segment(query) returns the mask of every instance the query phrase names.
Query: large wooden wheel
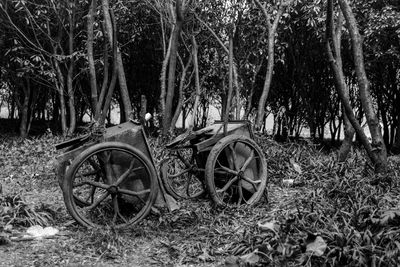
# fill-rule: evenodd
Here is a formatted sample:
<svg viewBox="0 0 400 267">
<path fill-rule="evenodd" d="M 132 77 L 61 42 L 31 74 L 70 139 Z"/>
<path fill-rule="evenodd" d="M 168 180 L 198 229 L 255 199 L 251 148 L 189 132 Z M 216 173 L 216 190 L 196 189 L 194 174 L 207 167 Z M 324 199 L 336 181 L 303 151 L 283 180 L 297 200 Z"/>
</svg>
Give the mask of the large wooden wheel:
<svg viewBox="0 0 400 267">
<path fill-rule="evenodd" d="M 164 185 L 168 193 L 177 199 L 194 199 L 202 196 L 205 192 L 203 181 L 204 181 L 204 169 L 199 169 L 197 165 L 194 156 L 193 149 L 189 148 L 181 148 L 183 149 L 172 150 L 170 154 L 161 162 L 160 167 L 161 177 Z"/>
<path fill-rule="evenodd" d="M 251 139 L 242 135 L 230 135 L 221 139 L 211 150 L 206 162 L 206 181 L 207 189 L 211 198 L 217 206 L 236 205 L 253 205 L 258 202 L 263 195 L 267 184 L 267 166 L 264 154 L 259 146 Z"/>
<path fill-rule="evenodd" d="M 66 176 L 63 182 L 63 191 L 64 199 L 67 209 L 71 215 L 80 224 L 87 227 L 103 227 L 122 228 L 136 224 L 147 215 L 156 199 L 158 192 L 158 188 L 156 172 L 150 160 L 139 150 L 129 145 L 118 142 L 107 142 L 95 145 L 85 150 L 75 159 L 67 169 Z"/>
</svg>

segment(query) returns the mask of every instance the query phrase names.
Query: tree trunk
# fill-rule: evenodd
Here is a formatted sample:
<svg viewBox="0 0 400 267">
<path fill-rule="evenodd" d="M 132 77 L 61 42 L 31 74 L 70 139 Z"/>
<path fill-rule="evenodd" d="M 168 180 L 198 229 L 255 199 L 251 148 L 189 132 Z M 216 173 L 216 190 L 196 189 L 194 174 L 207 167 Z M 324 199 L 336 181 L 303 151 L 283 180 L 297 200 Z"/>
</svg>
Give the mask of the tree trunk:
<svg viewBox="0 0 400 267">
<path fill-rule="evenodd" d="M 177 16 L 176 26 L 174 28 L 172 33 L 171 48 L 169 61 L 168 78 L 168 82 L 165 103 L 165 110 L 163 120 L 163 134 L 167 134 L 170 129 L 172 116 L 173 101 L 175 90 L 176 64 L 177 66 L 177 52 L 179 44 L 179 36 L 183 25 L 183 21 L 177 19 L 182 16 Z M 177 6 L 178 6 L 179 1 L 177 1 Z M 177 7 L 179 10 L 181 7 Z"/>
<path fill-rule="evenodd" d="M 160 112 L 163 116 L 165 114 L 166 96 L 166 75 L 171 51 L 173 35 L 171 32 L 171 35 L 169 39 L 169 44 L 166 52 L 164 56 L 164 59 L 162 65 L 160 77 L 160 82 L 161 86 L 160 93 Z M 175 26 L 172 27 L 172 32 L 174 32 Z M 161 123 L 163 120 L 163 118 L 161 118 Z"/>
<path fill-rule="evenodd" d="M 93 46 L 94 38 L 94 24 L 95 20 L 96 0 L 92 0 L 87 17 L 87 51 L 89 70 L 90 83 L 91 95 L 91 102 L 92 114 L 95 116 L 98 98 L 97 89 L 97 82 L 95 66 L 94 59 L 94 50 Z"/>
<path fill-rule="evenodd" d="M 175 126 L 180 114 L 181 114 L 184 100 L 184 96 L 185 84 L 187 72 L 193 60 L 193 53 L 189 58 L 189 59 L 186 65 L 184 67 L 182 62 L 182 65 L 183 69 L 180 81 L 179 88 L 179 94 L 178 103 L 173 117 L 171 123 L 171 131 L 173 131 L 175 130 Z"/>
<path fill-rule="evenodd" d="M 54 66 L 58 77 L 58 81 L 55 86 L 58 92 L 59 97 L 60 101 L 60 108 L 61 124 L 61 128 L 63 136 L 66 136 L 68 132 L 67 121 L 67 116 L 65 99 L 64 92 L 64 78 L 58 62 L 56 58 L 54 58 Z"/>
<path fill-rule="evenodd" d="M 70 119 L 69 124 L 68 135 L 72 135 L 75 131 L 76 125 L 76 114 L 74 94 L 73 83 L 74 65 L 75 63 L 73 55 L 74 49 L 74 38 L 75 16 L 75 5 L 76 1 L 74 1 L 74 4 L 72 14 L 69 15 L 69 24 L 70 22 L 69 31 L 69 54 L 71 57 L 70 65 L 69 65 L 67 77 L 68 100 L 68 104 Z"/>
<path fill-rule="evenodd" d="M 396 132 L 393 144 L 392 152 L 396 154 L 400 154 L 400 114 L 398 114 L 397 119 L 396 128 Z"/>
<path fill-rule="evenodd" d="M 278 25 L 282 15 L 286 7 L 281 1 L 279 8 L 273 23 L 271 25 L 270 16 L 265 5 L 264 6 L 257 0 L 253 0 L 262 12 L 266 21 L 268 30 L 268 52 L 267 69 L 263 88 L 261 96 L 259 102 L 258 106 L 256 124 L 256 128 L 260 129 L 265 122 L 263 120 L 265 112 L 265 107 L 271 85 L 274 66 L 274 52 L 275 36 Z"/>
<path fill-rule="evenodd" d="M 343 110 L 344 131 L 344 138 L 338 153 L 338 160 L 339 162 L 343 162 L 347 159 L 348 155 L 350 152 L 352 147 L 355 131 L 347 116 Z"/>
<path fill-rule="evenodd" d="M 23 104 L 22 102 L 21 108 L 20 125 L 19 129 L 20 133 L 20 137 L 25 138 L 28 136 L 28 132 L 27 128 L 28 124 L 29 117 L 28 119 L 29 109 L 29 101 L 31 93 L 31 87 L 29 79 L 27 77 L 26 81 L 26 85 L 22 85 L 24 93 Z"/>
<path fill-rule="evenodd" d="M 227 130 L 230 112 L 233 89 L 233 42 L 232 37 L 230 37 L 229 42 L 229 68 L 228 93 L 226 101 L 226 106 L 224 112 L 224 135 L 228 134 L 227 133 Z"/>
<path fill-rule="evenodd" d="M 131 117 L 132 109 L 132 105 L 130 100 L 129 93 L 126 80 L 124 68 L 121 53 L 118 47 L 117 50 L 117 58 L 118 78 L 120 90 L 120 97 L 121 95 L 123 106 L 124 104 L 125 120 L 126 120 Z"/>
<path fill-rule="evenodd" d="M 129 95 L 123 63 L 121 52 L 118 46 L 117 48 L 117 57 L 113 59 L 115 63 L 116 61 L 120 93 L 121 101 L 124 107 L 125 119 L 127 119 L 131 117 L 132 110 L 132 106 Z M 105 25 L 107 29 L 107 34 L 110 45 L 114 43 L 113 36 L 113 31 L 117 31 L 117 27 L 115 24 L 113 25 L 110 15 L 109 0 L 102 0 L 102 6 Z M 116 44 L 118 42 L 115 40 Z"/>
<path fill-rule="evenodd" d="M 345 161 L 351 149 L 354 133 L 355 132 L 354 128 L 358 129 L 357 131 L 358 135 L 363 137 L 364 142 L 369 143 L 360 125 L 356 119 L 350 105 L 349 94 L 349 89 L 345 81 L 345 77 L 343 71 L 341 52 L 341 33 L 343 21 L 342 14 L 339 14 L 338 22 L 335 29 L 333 13 L 334 9 L 332 0 L 328 0 L 327 33 L 327 48 L 329 59 L 334 75 L 335 85 L 343 105 L 344 133 L 344 139 L 338 153 L 338 161 L 341 162 Z"/>
<path fill-rule="evenodd" d="M 194 121 L 194 117 L 195 119 L 197 113 L 200 100 L 200 92 L 201 94 L 200 85 L 199 73 L 198 56 L 198 46 L 194 36 L 192 38 L 192 45 L 193 53 L 192 51 L 193 57 L 193 61 L 195 76 L 195 89 L 196 91 L 194 104 L 193 109 L 193 115 L 192 122 L 189 129 L 192 130 L 195 125 Z"/>
<path fill-rule="evenodd" d="M 362 42 L 362 38 L 359 32 L 356 20 L 351 8 L 347 0 L 339 0 L 339 4 L 346 21 L 352 43 L 353 58 L 360 92 L 360 97 L 372 138 L 372 146 L 373 148 L 371 158 L 375 168 L 375 172 L 380 173 L 385 173 L 387 170 L 387 154 L 386 147 L 384 143 L 378 119 L 374 109 L 370 89 L 370 84 L 365 71 Z"/>
</svg>

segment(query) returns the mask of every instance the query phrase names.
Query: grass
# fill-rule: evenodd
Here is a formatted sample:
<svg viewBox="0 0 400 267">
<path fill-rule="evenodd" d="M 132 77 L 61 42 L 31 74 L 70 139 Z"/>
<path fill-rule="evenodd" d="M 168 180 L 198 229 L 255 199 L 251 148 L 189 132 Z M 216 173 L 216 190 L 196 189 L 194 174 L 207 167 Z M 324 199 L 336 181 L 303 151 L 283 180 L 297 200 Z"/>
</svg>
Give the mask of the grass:
<svg viewBox="0 0 400 267">
<path fill-rule="evenodd" d="M 56 154 L 53 145 L 59 141 L 59 137 L 45 136 L 39 139 L 22 140 L 9 136 L 2 136 L 0 140 L 0 163 L 5 171 L 0 174 L 3 191 L 0 205 L 3 209 L 0 221 L 2 225 L 11 224 L 18 230 L 31 224 L 54 225 L 66 233 L 51 246 L 44 244 L 22 255 L 21 261 L 39 257 L 43 265 L 82 263 L 115 266 L 129 264 L 144 266 L 149 265 L 204 265 L 213 266 L 227 262 L 240 265 L 303 266 L 394 266 L 400 261 L 400 189 L 399 184 L 400 166 L 398 158 L 390 157 L 390 173 L 386 176 L 376 176 L 368 170 L 363 151 L 355 150 L 345 163 L 336 163 L 335 151 L 327 152 L 316 146 L 296 143 L 280 144 L 265 138 L 257 140 L 267 156 L 269 179 L 269 202 L 263 201 L 253 208 L 233 208 L 215 211 L 208 199 L 181 202 L 181 209 L 173 212 L 162 211 L 160 215 L 151 214 L 137 226 L 123 231 L 88 231 L 74 224 L 70 216 L 66 213 L 56 179 L 50 163 Z M 155 161 L 161 160 L 164 152 L 156 140 L 151 140 Z M 281 182 L 286 179 L 293 179 L 293 185 L 288 187 Z M 274 225 L 274 230 L 263 229 L 259 224 Z M 11 245 L 16 250 L 11 253 L 18 253 L 18 248 L 27 250 L 26 246 Z M 324 251 L 319 257 L 313 246 Z M 326 249 L 315 241 L 323 239 Z"/>
</svg>

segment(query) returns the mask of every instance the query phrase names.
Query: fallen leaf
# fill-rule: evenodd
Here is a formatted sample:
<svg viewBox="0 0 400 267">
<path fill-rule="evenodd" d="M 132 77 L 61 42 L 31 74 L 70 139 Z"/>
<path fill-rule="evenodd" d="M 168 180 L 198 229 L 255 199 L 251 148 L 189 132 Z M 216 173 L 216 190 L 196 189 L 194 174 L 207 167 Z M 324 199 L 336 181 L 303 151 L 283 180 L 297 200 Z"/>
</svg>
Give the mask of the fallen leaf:
<svg viewBox="0 0 400 267">
<path fill-rule="evenodd" d="M 60 231 L 57 229 L 52 227 L 48 227 L 44 228 L 42 226 L 38 225 L 34 225 L 34 226 L 29 227 L 26 232 L 30 236 L 37 238 L 47 237 L 56 235 Z"/>
<path fill-rule="evenodd" d="M 327 247 L 327 245 L 323 238 L 320 236 L 316 236 L 316 237 L 312 242 L 308 243 L 307 244 L 306 248 L 306 252 L 310 252 L 314 255 L 319 257 L 323 255 Z"/>
<path fill-rule="evenodd" d="M 282 181 L 282 185 L 288 187 L 292 186 L 294 183 L 294 179 L 283 179 Z"/>
<path fill-rule="evenodd" d="M 294 169 L 297 173 L 302 174 L 302 170 L 300 165 L 293 160 L 295 159 L 290 159 L 290 163 L 291 163 Z"/>
<path fill-rule="evenodd" d="M 274 220 L 265 222 L 261 223 L 258 223 L 258 226 L 260 230 L 265 231 L 273 231 L 274 233 L 278 233 L 279 229 L 280 228 L 278 222 Z"/>
<path fill-rule="evenodd" d="M 247 254 L 246 254 L 240 257 L 240 259 L 246 266 L 250 265 L 251 266 L 258 264 L 260 260 L 260 257 L 256 254 L 258 250 L 255 251 Z"/>
</svg>

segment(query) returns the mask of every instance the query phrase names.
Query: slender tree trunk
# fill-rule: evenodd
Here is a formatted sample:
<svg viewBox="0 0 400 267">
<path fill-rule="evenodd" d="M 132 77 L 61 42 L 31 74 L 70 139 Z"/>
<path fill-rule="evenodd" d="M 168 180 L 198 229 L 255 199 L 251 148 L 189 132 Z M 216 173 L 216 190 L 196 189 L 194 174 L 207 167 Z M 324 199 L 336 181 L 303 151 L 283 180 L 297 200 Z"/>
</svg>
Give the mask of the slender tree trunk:
<svg viewBox="0 0 400 267">
<path fill-rule="evenodd" d="M 200 91 L 201 93 L 200 86 L 199 72 L 198 57 L 198 46 L 194 36 L 193 38 L 192 36 L 193 61 L 195 76 L 195 88 L 196 92 L 193 110 L 192 122 L 190 126 L 189 125 L 191 131 L 195 125 L 194 117 L 195 118 L 197 113 L 200 100 Z"/>
<path fill-rule="evenodd" d="M 26 81 L 26 85 L 22 85 L 24 93 L 23 104 L 22 102 L 21 108 L 20 125 L 19 129 L 20 133 L 21 138 L 25 138 L 28 136 L 28 132 L 27 128 L 28 124 L 29 117 L 28 119 L 29 109 L 29 101 L 31 93 L 31 88 L 30 81 L 27 77 Z"/>
<path fill-rule="evenodd" d="M 344 111 L 343 113 L 344 129 L 344 138 L 338 153 L 338 160 L 339 162 L 343 162 L 347 159 L 348 155 L 350 152 L 352 147 L 355 131 L 350 121 L 347 117 L 347 116 Z"/>
<path fill-rule="evenodd" d="M 193 59 L 193 55 L 191 55 L 187 63 L 183 68 L 179 86 L 179 93 L 178 104 L 175 111 L 174 115 L 171 122 L 171 131 L 174 131 L 176 123 L 178 119 L 180 114 L 181 114 L 184 100 L 184 96 L 185 84 L 187 72 L 192 63 Z"/>
<path fill-rule="evenodd" d="M 229 68 L 228 93 L 226 101 L 226 106 L 224 112 L 224 135 L 228 134 L 227 133 L 227 130 L 230 112 L 231 107 L 231 103 L 233 91 L 233 65 L 233 41 L 231 37 L 229 40 Z"/>
<path fill-rule="evenodd" d="M 395 139 L 394 142 L 392 150 L 394 154 L 400 154 L 400 114 L 398 114 L 397 118 L 396 129 L 396 133 L 394 139 Z"/>
<path fill-rule="evenodd" d="M 261 58 L 261 60 L 257 66 L 255 71 L 253 74 L 251 82 L 250 90 L 247 101 L 247 104 L 244 117 L 245 120 L 248 120 L 248 118 L 252 110 L 253 106 L 253 100 L 254 90 L 256 82 L 257 76 L 262 66 L 263 62 L 263 58 Z"/>
<path fill-rule="evenodd" d="M 145 124 L 145 116 L 147 111 L 147 100 L 145 95 L 141 95 L 141 99 L 140 114 L 140 119 L 143 123 L 144 122 L 143 124 Z"/>
<path fill-rule="evenodd" d="M 72 10 L 73 8 L 72 14 L 69 15 L 69 21 L 70 25 L 69 30 L 69 54 L 71 57 L 70 65 L 69 65 L 67 77 L 68 99 L 68 103 L 70 119 L 69 124 L 68 135 L 72 135 L 75 131 L 76 125 L 76 114 L 74 94 L 73 83 L 74 65 L 75 63 L 73 55 L 74 49 L 74 38 L 75 16 L 75 8 L 76 0 L 75 2 L 74 0 Z"/>
<path fill-rule="evenodd" d="M 172 116 L 173 102 L 174 95 L 175 91 L 176 69 L 177 61 L 177 52 L 179 44 L 179 36 L 182 29 L 183 23 L 182 16 L 176 15 L 177 19 L 176 24 L 172 33 L 171 48 L 169 61 L 167 90 L 166 94 L 165 105 L 165 109 L 163 121 L 163 134 L 166 134 L 170 129 Z M 181 7 L 178 7 L 179 1 L 177 1 L 177 13 L 182 11 L 178 11 Z"/>
<path fill-rule="evenodd" d="M 92 113 L 95 117 L 97 103 L 98 99 L 97 88 L 97 82 L 95 66 L 94 59 L 94 51 L 93 47 L 94 37 L 94 24 L 95 20 L 96 0 L 92 0 L 91 3 L 87 17 L 87 51 L 89 70 L 90 81 L 91 95 L 91 103 Z"/>
<path fill-rule="evenodd" d="M 356 20 L 351 8 L 347 0 L 339 0 L 339 4 L 345 18 L 348 30 L 349 30 L 350 36 L 352 43 L 353 57 L 360 93 L 360 97 L 372 138 L 372 146 L 373 148 L 371 158 L 377 173 L 385 173 L 387 170 L 387 154 L 386 147 L 384 143 L 378 119 L 374 109 L 370 89 L 370 84 L 365 71 L 362 42 L 362 38 L 359 32 Z"/>
<path fill-rule="evenodd" d="M 127 119 L 131 117 L 132 110 L 132 106 L 129 95 L 123 63 L 121 52 L 118 46 L 117 48 L 117 57 L 113 59 L 116 60 L 119 84 L 121 100 L 124 107 L 125 119 Z M 107 30 L 108 39 L 110 44 L 113 44 L 113 31 L 116 30 L 116 25 L 113 25 L 110 17 L 110 13 L 109 0 L 102 0 L 102 6 L 104 19 Z"/>
<path fill-rule="evenodd" d="M 107 90 L 107 94 L 106 94 L 104 103 L 99 121 L 100 124 L 104 124 L 106 117 L 109 112 L 111 104 L 112 98 L 116 84 L 117 79 L 119 71 L 118 55 L 117 34 L 117 29 L 115 17 L 113 11 L 114 10 L 109 10 L 109 14 L 111 19 L 112 25 L 111 30 L 113 43 L 110 44 L 112 48 L 113 52 L 113 69 L 111 81 Z M 124 111 L 126 106 L 124 104 Z M 121 97 L 123 101 L 123 97 L 121 96 Z M 126 110 L 125 112 L 125 116 L 126 116 Z M 127 119 L 128 117 L 124 117 Z M 131 113 L 130 111 L 129 114 Z"/>
<path fill-rule="evenodd" d="M 54 67 L 56 71 L 58 77 L 58 81 L 56 85 L 57 90 L 59 95 L 60 105 L 61 126 L 63 136 L 66 136 L 68 132 L 67 121 L 67 115 L 65 99 L 64 90 L 65 90 L 64 85 L 65 84 L 64 77 L 58 62 L 56 58 L 53 59 L 54 63 Z"/>
<path fill-rule="evenodd" d="M 265 107 L 271 85 L 274 66 L 274 54 L 275 36 L 279 22 L 283 13 L 287 6 L 282 3 L 281 1 L 278 11 L 272 24 L 271 23 L 271 19 L 266 6 L 261 4 L 258 0 L 253 0 L 258 7 L 262 12 L 266 21 L 268 30 L 268 52 L 267 69 L 263 88 L 261 96 L 259 102 L 258 106 L 256 124 L 256 128 L 260 129 L 265 122 L 263 120 L 265 112 Z"/>
<path fill-rule="evenodd" d="M 121 53 L 117 47 L 117 58 L 118 78 L 120 90 L 120 97 L 121 95 L 123 106 L 124 104 L 125 120 L 126 120 L 131 117 L 132 110 L 132 106 L 127 85 L 125 73 L 122 58 Z"/>
<path fill-rule="evenodd" d="M 343 71 L 341 53 L 341 33 L 343 21 L 343 17 L 340 12 L 337 24 L 335 29 L 333 13 L 334 9 L 332 0 L 328 0 L 327 32 L 327 45 L 329 60 L 334 73 L 335 81 L 335 85 L 343 104 L 344 134 L 344 139 L 338 153 L 338 161 L 341 162 L 345 161 L 351 149 L 352 144 L 355 131 L 349 117 L 353 117 L 353 122 L 357 122 L 358 134 L 363 137 L 364 141 L 367 140 L 365 135 L 361 127 L 355 118 L 353 111 L 350 105 L 349 94 L 349 89 L 345 81 L 345 77 Z"/>
<path fill-rule="evenodd" d="M 160 77 L 161 90 L 160 91 L 160 112 L 163 116 L 165 114 L 166 96 L 166 83 L 167 77 L 166 79 L 167 74 L 167 70 L 170 57 L 172 44 L 173 38 L 173 34 L 171 33 L 169 40 L 168 48 L 167 48 L 162 65 Z M 175 26 L 172 27 L 172 32 L 174 32 Z M 163 118 L 161 118 L 161 121 L 163 121 Z"/>
</svg>

